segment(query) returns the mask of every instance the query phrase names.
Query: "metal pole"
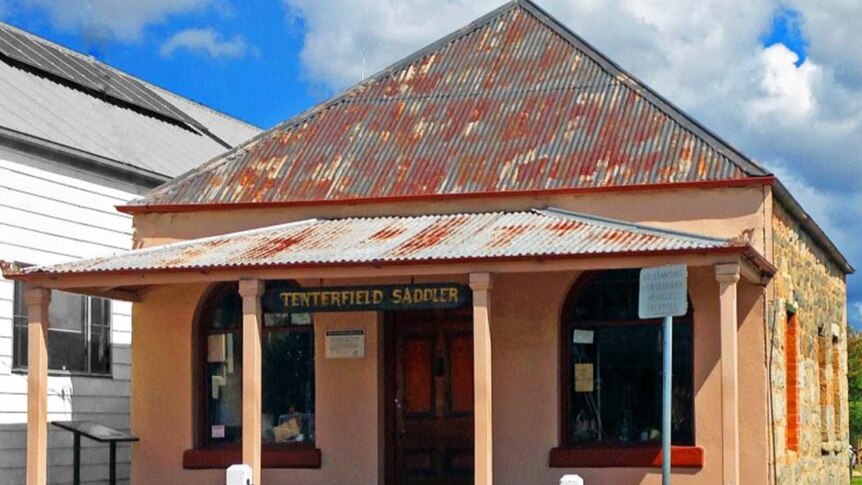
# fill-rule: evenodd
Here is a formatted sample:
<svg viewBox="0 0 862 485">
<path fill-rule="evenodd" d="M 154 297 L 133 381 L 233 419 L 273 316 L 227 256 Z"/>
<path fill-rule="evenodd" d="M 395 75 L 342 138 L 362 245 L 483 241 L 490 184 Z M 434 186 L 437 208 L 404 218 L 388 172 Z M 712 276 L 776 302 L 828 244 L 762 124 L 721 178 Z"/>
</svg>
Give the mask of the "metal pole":
<svg viewBox="0 0 862 485">
<path fill-rule="evenodd" d="M 80 472 L 81 436 L 79 433 L 75 432 L 73 435 L 74 448 L 73 455 L 73 485 L 80 485 Z"/>
<path fill-rule="evenodd" d="M 671 485 L 671 410 L 672 388 L 672 317 L 665 317 L 663 324 L 663 362 L 662 413 L 662 485 Z"/>
<path fill-rule="evenodd" d="M 110 447 L 109 482 L 110 485 L 116 485 L 116 442 L 111 440 Z"/>
</svg>

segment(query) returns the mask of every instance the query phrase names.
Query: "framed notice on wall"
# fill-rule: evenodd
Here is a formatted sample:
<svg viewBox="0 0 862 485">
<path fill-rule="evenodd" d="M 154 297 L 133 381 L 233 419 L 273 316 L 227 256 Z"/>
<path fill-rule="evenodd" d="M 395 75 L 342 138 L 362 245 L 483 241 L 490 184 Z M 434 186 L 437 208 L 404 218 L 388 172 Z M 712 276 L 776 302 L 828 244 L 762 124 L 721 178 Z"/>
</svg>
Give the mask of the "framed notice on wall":
<svg viewBox="0 0 862 485">
<path fill-rule="evenodd" d="M 325 357 L 328 359 L 351 358 L 364 358 L 365 354 L 365 330 L 359 329 L 352 329 L 348 330 L 327 330 L 325 333 Z"/>
</svg>

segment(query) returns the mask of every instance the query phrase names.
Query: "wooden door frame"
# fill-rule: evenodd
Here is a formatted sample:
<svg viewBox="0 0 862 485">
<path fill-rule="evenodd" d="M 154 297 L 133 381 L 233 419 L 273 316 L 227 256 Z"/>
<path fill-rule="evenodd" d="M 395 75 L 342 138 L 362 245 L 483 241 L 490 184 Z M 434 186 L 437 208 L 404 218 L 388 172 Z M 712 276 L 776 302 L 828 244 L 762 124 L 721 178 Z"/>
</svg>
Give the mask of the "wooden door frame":
<svg viewBox="0 0 862 485">
<path fill-rule="evenodd" d="M 395 311 L 385 311 L 382 318 L 383 352 L 383 419 L 384 446 L 383 455 L 384 462 L 383 467 L 384 478 L 383 483 L 387 485 L 397 485 L 397 417 L 394 403 L 396 396 L 396 357 L 397 353 L 396 348 L 397 341 L 394 322 L 393 322 Z M 469 311 L 472 319 L 472 304 L 468 304 L 468 308 L 459 311 Z"/>
</svg>

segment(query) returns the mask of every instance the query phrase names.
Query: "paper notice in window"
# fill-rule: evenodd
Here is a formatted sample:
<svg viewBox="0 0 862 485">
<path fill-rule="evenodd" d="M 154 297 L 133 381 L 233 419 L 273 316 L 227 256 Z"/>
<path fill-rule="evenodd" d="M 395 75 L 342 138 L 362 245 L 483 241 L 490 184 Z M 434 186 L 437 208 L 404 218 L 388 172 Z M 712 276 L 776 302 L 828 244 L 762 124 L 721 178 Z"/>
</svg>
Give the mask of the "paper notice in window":
<svg viewBox="0 0 862 485">
<path fill-rule="evenodd" d="M 594 330 L 583 330 L 575 329 L 573 332 L 573 343 L 578 344 L 593 344 L 594 340 Z"/>
<path fill-rule="evenodd" d="M 574 364 L 575 386 L 575 392 L 585 393 L 594 391 L 593 370 L 593 364 L 589 363 L 584 364 Z"/>
<path fill-rule="evenodd" d="M 211 438 L 224 438 L 225 436 L 225 426 L 223 425 L 214 425 L 212 426 L 211 427 Z"/>
</svg>

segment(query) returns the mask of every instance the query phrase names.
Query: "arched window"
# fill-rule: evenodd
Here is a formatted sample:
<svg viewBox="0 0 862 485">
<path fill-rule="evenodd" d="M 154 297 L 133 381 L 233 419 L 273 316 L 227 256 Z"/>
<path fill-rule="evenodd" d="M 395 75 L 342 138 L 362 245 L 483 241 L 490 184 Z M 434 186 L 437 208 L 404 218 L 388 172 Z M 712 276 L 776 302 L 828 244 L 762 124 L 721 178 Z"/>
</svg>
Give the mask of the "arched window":
<svg viewBox="0 0 862 485">
<path fill-rule="evenodd" d="M 315 418 L 314 351 L 312 315 L 283 313 L 279 304 L 279 292 L 298 285 L 285 281 L 269 281 L 262 296 L 263 318 L 262 344 L 263 348 L 262 383 L 263 391 L 262 414 L 262 434 L 264 443 L 282 444 L 301 443 L 311 445 L 314 441 Z M 201 419 L 200 442 L 205 447 L 237 444 L 241 441 L 242 405 L 242 303 L 237 283 L 220 283 L 210 291 L 201 308 L 198 325 L 200 336 L 201 388 L 200 399 Z"/>
<path fill-rule="evenodd" d="M 662 320 L 639 320 L 638 312 L 639 269 L 605 271 L 586 274 L 573 287 L 564 306 L 561 337 L 563 415 L 561 437 L 563 446 L 607 446 L 655 445 L 660 441 L 662 400 Z M 692 313 L 690 304 L 687 316 L 674 318 L 673 340 L 672 439 L 674 445 L 694 445 L 693 394 L 693 350 Z"/>
</svg>

